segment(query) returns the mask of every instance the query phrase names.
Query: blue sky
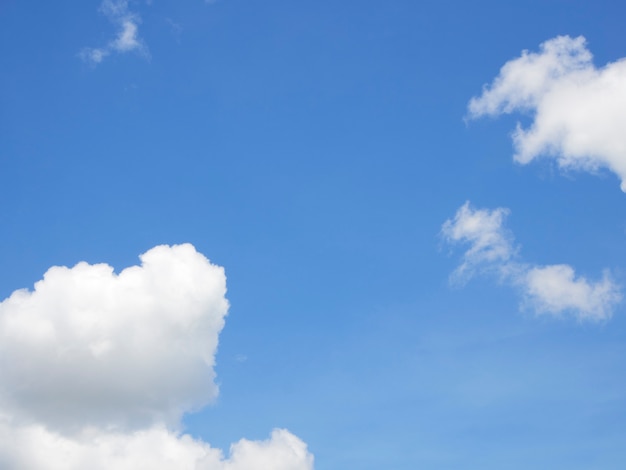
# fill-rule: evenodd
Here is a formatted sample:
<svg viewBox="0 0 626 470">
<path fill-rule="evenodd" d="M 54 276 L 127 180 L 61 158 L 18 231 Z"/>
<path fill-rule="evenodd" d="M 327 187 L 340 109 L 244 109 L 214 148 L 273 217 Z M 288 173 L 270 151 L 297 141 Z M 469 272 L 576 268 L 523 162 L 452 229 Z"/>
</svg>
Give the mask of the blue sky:
<svg viewBox="0 0 626 470">
<path fill-rule="evenodd" d="M 204 256 L 225 271 L 230 307 L 223 329 L 206 330 L 219 336 L 215 370 L 219 393 L 206 389 L 209 406 L 183 414 L 175 430 L 227 452 L 231 442 L 266 440 L 273 429 L 286 429 L 306 445 L 318 469 L 620 469 L 626 459 L 626 326 L 621 292 L 626 282 L 626 214 L 619 165 L 626 160 L 626 144 L 618 131 L 625 126 L 623 72 L 615 67 L 616 85 L 603 88 L 604 66 L 624 59 L 623 7 L 610 1 L 340 2 L 142 1 L 24 2 L 5 0 L 0 7 L 0 211 L 0 299 L 34 285 L 51 266 L 106 263 L 119 273 L 155 246 L 190 243 L 198 251 L 184 259 Z M 567 47 L 594 59 L 545 79 L 523 100 L 521 88 L 496 89 L 501 68 L 525 51 L 543 57 L 542 43 L 568 35 Z M 68 439 L 78 439 L 57 423 L 0 401 L 0 412 L 13 416 L 5 438 L 33 421 Z M 525 129 L 535 128 L 543 146 L 525 162 L 513 160 L 522 147 L 511 138 L 518 122 Z M 18 385 L 6 380 L 0 393 L 21 399 Z M 576 273 L 570 280 L 547 268 L 568 265 Z M 198 267 L 199 278 L 220 284 L 221 276 Z M 2 349 L 2 367 L 23 349 Z M 0 463 L 21 461 L 0 446 Z M 22 314 L 4 301 L 0 317 Z M 472 267 L 459 279 L 454 274 L 465 261 Z M 71 397 L 73 384 L 52 381 Z M 311 469 L 299 460 L 285 470 Z M 138 427 L 119 425 L 119 432 L 137 432 Z M 468 200 L 466 218 L 454 217 Z M 48 406 L 45 389 L 36 405 Z M 41 319 L 51 314 L 42 300 Z M 473 97 L 484 107 L 467 108 Z"/>
</svg>

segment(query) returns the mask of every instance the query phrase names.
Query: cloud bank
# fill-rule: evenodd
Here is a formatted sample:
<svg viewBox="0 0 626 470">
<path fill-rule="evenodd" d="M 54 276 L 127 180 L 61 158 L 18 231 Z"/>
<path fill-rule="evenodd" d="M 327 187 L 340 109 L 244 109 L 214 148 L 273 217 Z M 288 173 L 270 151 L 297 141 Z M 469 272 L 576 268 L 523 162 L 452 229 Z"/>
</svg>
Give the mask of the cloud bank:
<svg viewBox="0 0 626 470">
<path fill-rule="evenodd" d="M 108 56 L 113 53 L 118 53 L 135 52 L 148 57 L 148 50 L 144 42 L 139 36 L 138 31 L 141 18 L 135 13 L 131 12 L 128 8 L 128 0 L 105 0 L 101 3 L 100 10 L 118 29 L 116 37 L 103 47 L 97 48 L 84 48 L 79 55 L 82 59 L 95 65 L 100 63 Z"/>
<path fill-rule="evenodd" d="M 541 266 L 529 264 L 521 261 L 512 234 L 504 228 L 504 220 L 509 211 L 503 208 L 490 209 L 475 209 L 467 202 L 458 209 L 453 218 L 446 221 L 442 227 L 442 236 L 449 244 L 462 244 L 468 246 L 461 263 L 451 276 L 454 282 L 465 282 L 478 273 L 493 273 L 502 281 L 520 289 L 523 297 L 522 303 L 524 307 L 533 309 L 536 313 L 554 315 L 571 314 L 579 320 L 608 320 L 612 315 L 613 309 L 622 299 L 620 288 L 611 278 L 607 270 L 599 281 L 588 281 L 585 277 L 577 276 L 573 268 L 565 264 Z"/>
<path fill-rule="evenodd" d="M 224 270 L 210 262 L 191 245 L 158 246 L 140 256 L 141 265 L 126 268 L 117 275 L 109 265 L 80 263 L 73 267 L 51 267 L 31 291 L 17 290 L 0 304 L 0 469 L 129 469 L 133 468 L 229 470 L 250 469 L 311 470 L 313 459 L 302 441 L 285 430 L 275 430 L 267 441 L 258 442 L 242 440 L 232 446 L 227 459 L 219 450 L 180 432 L 182 414 L 199 409 L 217 396 L 214 367 L 219 334 L 223 327 L 228 308 Z"/>
<path fill-rule="evenodd" d="M 492 83 L 484 88 L 481 95 L 472 99 L 468 106 L 469 117 L 474 118 L 512 113 L 517 111 L 530 113 L 533 123 L 525 130 L 519 123 L 513 135 L 515 151 L 514 160 L 524 165 L 539 157 L 554 158 L 561 168 L 595 172 L 601 168 L 609 169 L 621 179 L 621 190 L 626 191 L 626 133 L 623 128 L 626 121 L 626 59 L 621 59 L 599 68 L 595 67 L 584 37 L 559 36 L 543 43 L 538 53 L 523 51 L 521 56 L 506 63 Z"/>
</svg>

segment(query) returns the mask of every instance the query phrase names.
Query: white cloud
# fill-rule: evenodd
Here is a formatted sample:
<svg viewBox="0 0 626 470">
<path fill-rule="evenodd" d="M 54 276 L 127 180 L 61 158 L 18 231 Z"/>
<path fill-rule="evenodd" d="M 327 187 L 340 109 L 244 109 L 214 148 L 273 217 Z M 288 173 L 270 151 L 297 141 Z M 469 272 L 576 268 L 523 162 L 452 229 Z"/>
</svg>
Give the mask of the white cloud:
<svg viewBox="0 0 626 470">
<path fill-rule="evenodd" d="M 77 436 L 69 437 L 54 433 L 39 425 L 11 427 L 0 425 L 0 467 L 6 469 L 43 470 L 135 470 L 139 469 L 166 470 L 313 470 L 313 458 L 302 441 L 286 430 L 274 430 L 267 441 L 251 441 L 243 439 L 231 446 L 230 454 L 226 459 L 221 451 L 187 435 L 179 435 L 157 426 L 131 433 L 116 433 L 97 430 L 87 430 Z"/>
<path fill-rule="evenodd" d="M 542 44 L 538 53 L 523 51 L 521 57 L 507 62 L 491 85 L 485 87 L 481 96 L 473 98 L 469 104 L 469 116 L 475 118 L 486 115 L 495 116 L 516 111 L 529 112 L 534 120 L 526 130 L 519 125 L 513 135 L 516 161 L 524 165 L 541 156 L 555 158 L 561 168 L 591 171 L 606 167 L 621 179 L 621 188 L 626 192 L 626 133 L 623 128 L 626 121 L 626 58 L 610 63 L 601 68 L 595 67 L 584 37 L 559 36 Z"/>
<path fill-rule="evenodd" d="M 517 259 L 517 250 L 513 244 L 513 237 L 503 228 L 504 216 L 510 212 L 506 209 L 498 208 L 493 210 L 472 208 L 468 202 L 459 208 L 453 219 L 446 220 L 442 228 L 442 237 L 451 244 L 461 243 L 469 246 L 464 255 L 462 263 L 453 273 L 452 279 L 467 279 L 478 271 L 487 271 L 496 273 L 501 280 L 521 289 L 525 305 L 540 313 L 559 315 L 567 312 L 582 320 L 604 320 L 611 317 L 614 306 L 622 300 L 619 286 L 613 282 L 607 271 L 600 281 L 592 282 L 576 274 L 573 268 L 565 264 L 542 266 L 525 263 Z"/>
<path fill-rule="evenodd" d="M 442 228 L 442 233 L 448 241 L 456 243 L 461 242 L 470 244 L 470 248 L 465 252 L 462 264 L 454 271 L 454 277 L 458 280 L 462 280 L 472 276 L 477 269 L 486 268 L 495 265 L 501 265 L 509 260 L 514 253 L 511 236 L 502 229 L 502 223 L 509 211 L 501 208 L 492 211 L 486 210 L 473 210 L 467 201 L 457 212 L 454 218 L 445 222 Z"/>
<path fill-rule="evenodd" d="M 109 265 L 80 263 L 73 267 L 51 267 L 32 290 L 17 290 L 0 305 L 0 468 L 33 470 L 124 469 L 148 468 L 152 469 L 255 470 L 311 470 L 313 458 L 302 441 L 285 430 L 275 430 L 268 441 L 240 441 L 233 445 L 228 459 L 205 443 L 180 433 L 180 421 L 183 414 L 204 406 L 217 395 L 214 367 L 219 334 L 227 314 L 226 280 L 223 268 L 212 264 L 190 244 L 172 246 L 158 246 L 141 255 L 141 265 L 126 268 L 117 275 Z"/>
<path fill-rule="evenodd" d="M 164 421 L 175 424 L 184 412 L 201 407 L 217 395 L 213 368 L 218 339 L 228 308 L 225 276 L 222 268 L 211 264 L 190 245 L 156 247 L 141 256 L 142 265 L 124 269 L 118 276 L 107 264 L 91 265 L 82 262 L 72 268 L 51 267 L 31 292 L 24 290 L 17 291 L 0 304 L 0 374 L 2 378 L 0 403 L 29 418 L 53 427 L 70 426 L 79 415 L 81 424 L 129 428 L 147 423 Z"/>
<path fill-rule="evenodd" d="M 610 317 L 612 307 L 620 301 L 622 297 L 617 287 L 606 272 L 601 280 L 594 283 L 588 281 L 583 277 L 576 277 L 574 270 L 569 265 L 554 265 L 550 266 L 533 267 L 527 271 L 523 280 L 524 290 L 528 303 L 539 313 L 558 314 L 564 311 L 573 311 L 579 319 L 601 320 Z"/>
<path fill-rule="evenodd" d="M 111 22 L 117 26 L 118 30 L 116 37 L 105 46 L 100 48 L 84 48 L 79 55 L 86 61 L 97 64 L 103 61 L 105 57 L 114 52 L 120 53 L 131 52 L 136 52 L 146 56 L 148 55 L 148 50 L 144 43 L 140 38 L 138 32 L 138 28 L 141 21 L 139 16 L 128 9 L 128 0 L 104 0 L 100 6 L 100 10 Z"/>
</svg>

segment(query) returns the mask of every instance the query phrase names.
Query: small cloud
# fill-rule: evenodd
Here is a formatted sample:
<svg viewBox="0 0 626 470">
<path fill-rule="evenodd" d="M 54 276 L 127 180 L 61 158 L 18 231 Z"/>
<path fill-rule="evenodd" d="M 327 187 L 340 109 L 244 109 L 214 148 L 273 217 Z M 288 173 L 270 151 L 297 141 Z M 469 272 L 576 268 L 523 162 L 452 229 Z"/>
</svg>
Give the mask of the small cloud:
<svg viewBox="0 0 626 470">
<path fill-rule="evenodd" d="M 462 281 L 471 277 L 478 270 L 487 266 L 506 263 L 514 254 L 515 250 L 512 244 L 512 236 L 502 229 L 503 221 L 510 211 L 500 208 L 491 211 L 487 210 L 474 210 L 467 201 L 457 212 L 454 218 L 445 222 L 442 228 L 442 234 L 447 241 L 454 243 L 462 242 L 471 245 L 463 257 L 463 261 L 453 274 L 454 279 Z"/>
<path fill-rule="evenodd" d="M 236 360 L 234 361 L 241 363 L 246 362 L 248 358 L 247 355 L 243 354 L 237 354 L 234 359 Z"/>
<path fill-rule="evenodd" d="M 86 48 L 81 51 L 79 55 L 84 61 L 89 62 L 95 65 L 101 63 L 104 58 L 110 54 L 109 50 L 104 49 L 94 48 Z"/>
<path fill-rule="evenodd" d="M 626 135 L 623 124 L 626 120 L 626 57 L 599 68 L 594 65 L 584 37 L 559 36 L 541 44 L 539 52 L 522 51 L 521 56 L 506 63 L 491 84 L 484 87 L 481 95 L 470 100 L 468 107 L 469 118 L 507 114 L 518 111 L 532 114 L 533 122 L 527 130 L 519 124 L 513 134 L 516 162 L 526 164 L 540 157 L 553 158 L 561 168 L 594 172 L 601 168 L 609 169 L 621 179 L 621 190 L 626 191 Z"/>
<path fill-rule="evenodd" d="M 113 49 L 119 52 L 126 52 L 141 49 L 142 45 L 138 37 L 138 26 L 136 21 L 130 18 L 122 20 L 121 29 L 117 37 L 112 44 Z"/>
<path fill-rule="evenodd" d="M 138 29 L 142 19 L 135 13 L 131 12 L 128 8 L 128 0 L 104 0 L 99 9 L 111 22 L 117 26 L 118 30 L 115 38 L 106 45 L 99 48 L 84 48 L 78 55 L 85 61 L 96 65 L 102 62 L 104 58 L 113 53 L 121 53 L 134 52 L 149 58 L 149 53 L 147 47 L 139 35 Z"/>
<path fill-rule="evenodd" d="M 477 273 L 484 272 L 495 273 L 500 280 L 522 290 L 523 305 L 531 308 L 538 314 L 560 315 L 564 313 L 570 313 L 580 320 L 605 320 L 611 317 L 613 309 L 622 299 L 621 289 L 611 278 L 607 270 L 601 280 L 594 282 L 576 274 L 572 267 L 565 264 L 542 266 L 525 263 L 519 260 L 518 251 L 513 244 L 513 237 L 504 227 L 504 217 L 509 213 L 508 209 L 474 209 L 467 201 L 457 212 L 453 218 L 446 221 L 442 227 L 442 236 L 448 243 L 469 245 L 463 256 L 463 260 L 450 277 L 452 281 L 466 281 Z"/>
<path fill-rule="evenodd" d="M 564 311 L 575 311 L 580 319 L 602 320 L 611 317 L 611 308 L 621 300 L 622 296 L 618 288 L 610 278 L 609 273 L 605 272 L 602 279 L 596 282 L 591 282 L 583 277 L 577 277 L 573 269 L 568 265 L 535 266 L 529 269 L 521 280 L 526 298 L 526 302 L 539 313 L 558 314 Z"/>
</svg>

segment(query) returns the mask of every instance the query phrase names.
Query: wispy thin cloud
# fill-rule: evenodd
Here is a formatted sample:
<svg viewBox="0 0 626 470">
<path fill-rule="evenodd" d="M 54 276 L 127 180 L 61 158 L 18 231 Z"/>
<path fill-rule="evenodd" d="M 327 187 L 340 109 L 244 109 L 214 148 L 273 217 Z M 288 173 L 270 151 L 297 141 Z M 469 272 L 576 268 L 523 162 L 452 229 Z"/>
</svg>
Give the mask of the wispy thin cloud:
<svg viewBox="0 0 626 470">
<path fill-rule="evenodd" d="M 444 240 L 453 245 L 460 244 L 467 246 L 460 265 L 451 276 L 453 282 L 466 282 L 476 274 L 485 273 L 495 274 L 499 280 L 520 289 L 523 297 L 522 306 L 533 310 L 539 314 L 561 315 L 567 313 L 574 315 L 578 320 L 606 320 L 612 316 L 613 309 L 622 299 L 621 288 L 611 278 L 607 270 L 599 281 L 589 281 L 585 277 L 576 275 L 575 270 L 567 264 L 541 266 L 522 261 L 519 255 L 519 250 L 514 244 L 513 235 L 504 228 L 504 221 L 509 209 L 475 209 L 467 202 L 457 210 L 454 217 L 444 223 L 441 231 Z"/>
<path fill-rule="evenodd" d="M 94 64 L 99 64 L 108 56 L 114 53 L 123 53 L 134 52 L 146 57 L 150 55 L 147 47 L 139 35 L 139 26 L 141 19 L 138 14 L 130 11 L 128 5 L 128 0 L 104 0 L 100 6 L 99 11 L 107 17 L 117 28 L 116 36 L 103 47 L 93 48 L 84 48 L 80 53 L 80 57 L 87 62 Z"/>
<path fill-rule="evenodd" d="M 494 116 L 516 112 L 530 113 L 533 119 L 528 129 L 518 124 L 513 136 L 516 163 L 526 164 L 540 157 L 553 158 L 561 168 L 595 172 L 602 167 L 608 169 L 620 177 L 622 190 L 626 191 L 626 133 L 623 126 L 626 121 L 626 57 L 599 68 L 594 65 L 584 37 L 559 36 L 541 44 L 539 52 L 522 51 L 521 56 L 506 63 L 490 85 L 485 86 L 481 95 L 470 100 L 468 108 L 469 117 Z"/>
<path fill-rule="evenodd" d="M 453 219 L 449 219 L 443 224 L 442 233 L 447 241 L 456 243 L 460 242 L 470 245 L 463 257 L 462 263 L 457 267 L 452 276 L 455 282 L 463 283 L 474 275 L 477 271 L 507 264 L 515 252 L 512 235 L 503 230 L 503 221 L 510 211 L 500 208 L 491 211 L 485 209 L 479 210 L 471 208 L 468 202 L 459 208 Z"/>
</svg>

